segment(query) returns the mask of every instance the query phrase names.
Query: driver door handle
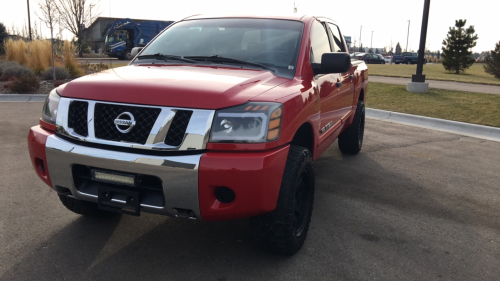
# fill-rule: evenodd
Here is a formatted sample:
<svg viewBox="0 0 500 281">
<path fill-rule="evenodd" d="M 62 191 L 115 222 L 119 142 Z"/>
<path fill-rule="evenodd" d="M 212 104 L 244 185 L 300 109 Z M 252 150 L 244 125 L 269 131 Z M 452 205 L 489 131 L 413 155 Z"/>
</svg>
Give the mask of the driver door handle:
<svg viewBox="0 0 500 281">
<path fill-rule="evenodd" d="M 351 81 L 352 80 L 354 79 L 354 75 L 352 73 L 350 76 Z"/>
</svg>

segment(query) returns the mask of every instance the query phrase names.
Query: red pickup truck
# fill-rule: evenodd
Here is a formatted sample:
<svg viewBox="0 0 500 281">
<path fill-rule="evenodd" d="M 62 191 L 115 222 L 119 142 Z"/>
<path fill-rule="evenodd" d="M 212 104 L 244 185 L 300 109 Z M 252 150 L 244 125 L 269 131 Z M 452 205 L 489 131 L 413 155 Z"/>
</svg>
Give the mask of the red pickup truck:
<svg viewBox="0 0 500 281">
<path fill-rule="evenodd" d="M 263 245 L 274 252 L 291 255 L 301 248 L 306 237 L 311 219 L 315 182 L 313 162 L 337 139 L 342 153 L 357 154 L 362 146 L 365 115 L 364 103 L 368 80 L 367 66 L 362 62 L 351 62 L 344 39 L 336 23 L 330 19 L 319 17 L 213 17 L 193 16 L 172 24 L 147 45 L 127 66 L 76 79 L 53 90 L 45 102 L 40 124 L 31 128 L 28 137 L 30 157 L 37 175 L 57 193 L 62 203 L 70 210 L 81 215 L 100 216 L 115 212 L 137 215 L 146 212 L 182 218 L 208 221 L 250 218 L 252 236 Z"/>
</svg>

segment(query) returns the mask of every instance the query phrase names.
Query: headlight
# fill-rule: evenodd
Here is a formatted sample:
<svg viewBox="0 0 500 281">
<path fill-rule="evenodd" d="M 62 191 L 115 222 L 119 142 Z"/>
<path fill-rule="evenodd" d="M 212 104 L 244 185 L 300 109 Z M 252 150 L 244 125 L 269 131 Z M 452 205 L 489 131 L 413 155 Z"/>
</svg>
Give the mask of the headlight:
<svg viewBox="0 0 500 281">
<path fill-rule="evenodd" d="M 43 114 L 42 119 L 47 122 L 52 124 L 56 124 L 57 113 L 60 97 L 56 90 L 54 88 L 47 97 L 43 109 Z"/>
<path fill-rule="evenodd" d="M 252 143 L 261 143 L 275 140 L 279 137 L 281 125 L 282 113 L 282 107 L 280 103 L 257 102 L 252 102 L 240 106 L 219 110 L 216 113 L 211 131 L 210 142 L 229 142 Z"/>
</svg>

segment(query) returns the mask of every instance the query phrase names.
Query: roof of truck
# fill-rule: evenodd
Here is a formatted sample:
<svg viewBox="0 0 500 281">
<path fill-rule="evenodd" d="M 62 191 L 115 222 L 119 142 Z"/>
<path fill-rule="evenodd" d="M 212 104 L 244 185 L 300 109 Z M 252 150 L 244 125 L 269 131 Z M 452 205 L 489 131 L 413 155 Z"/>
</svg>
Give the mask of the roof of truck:
<svg viewBox="0 0 500 281">
<path fill-rule="evenodd" d="M 201 19 L 218 18 L 249 18 L 270 19 L 276 19 L 291 20 L 302 21 L 309 16 L 303 15 L 294 14 L 274 15 L 231 15 L 209 14 L 197 14 L 199 15 L 194 15 L 184 18 L 183 20 Z"/>
</svg>

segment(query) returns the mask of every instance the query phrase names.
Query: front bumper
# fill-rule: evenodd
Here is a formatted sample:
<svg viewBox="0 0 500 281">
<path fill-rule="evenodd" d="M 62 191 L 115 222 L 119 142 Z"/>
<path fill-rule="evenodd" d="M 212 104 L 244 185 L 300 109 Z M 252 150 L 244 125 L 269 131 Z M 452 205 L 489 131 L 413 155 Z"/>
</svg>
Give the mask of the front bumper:
<svg viewBox="0 0 500 281">
<path fill-rule="evenodd" d="M 253 153 L 245 152 L 238 153 L 208 152 L 202 154 L 171 156 L 158 156 L 116 151 L 89 147 L 70 142 L 35 126 L 30 131 L 28 138 L 30 157 L 36 172 L 44 182 L 56 190 L 69 189 L 73 198 L 97 203 L 97 195 L 82 189 L 75 184 L 74 172 L 73 168 L 75 165 L 157 177 L 161 182 L 163 200 L 161 206 L 141 203 L 141 211 L 177 217 L 179 215 L 173 209 L 192 210 L 196 215 L 189 217 L 209 221 L 235 219 L 258 215 L 273 211 L 276 205 L 289 148 L 288 146 L 270 151 Z M 218 186 L 232 189 L 236 195 L 234 201 L 228 204 L 221 203 L 215 197 L 215 190 Z"/>
</svg>

